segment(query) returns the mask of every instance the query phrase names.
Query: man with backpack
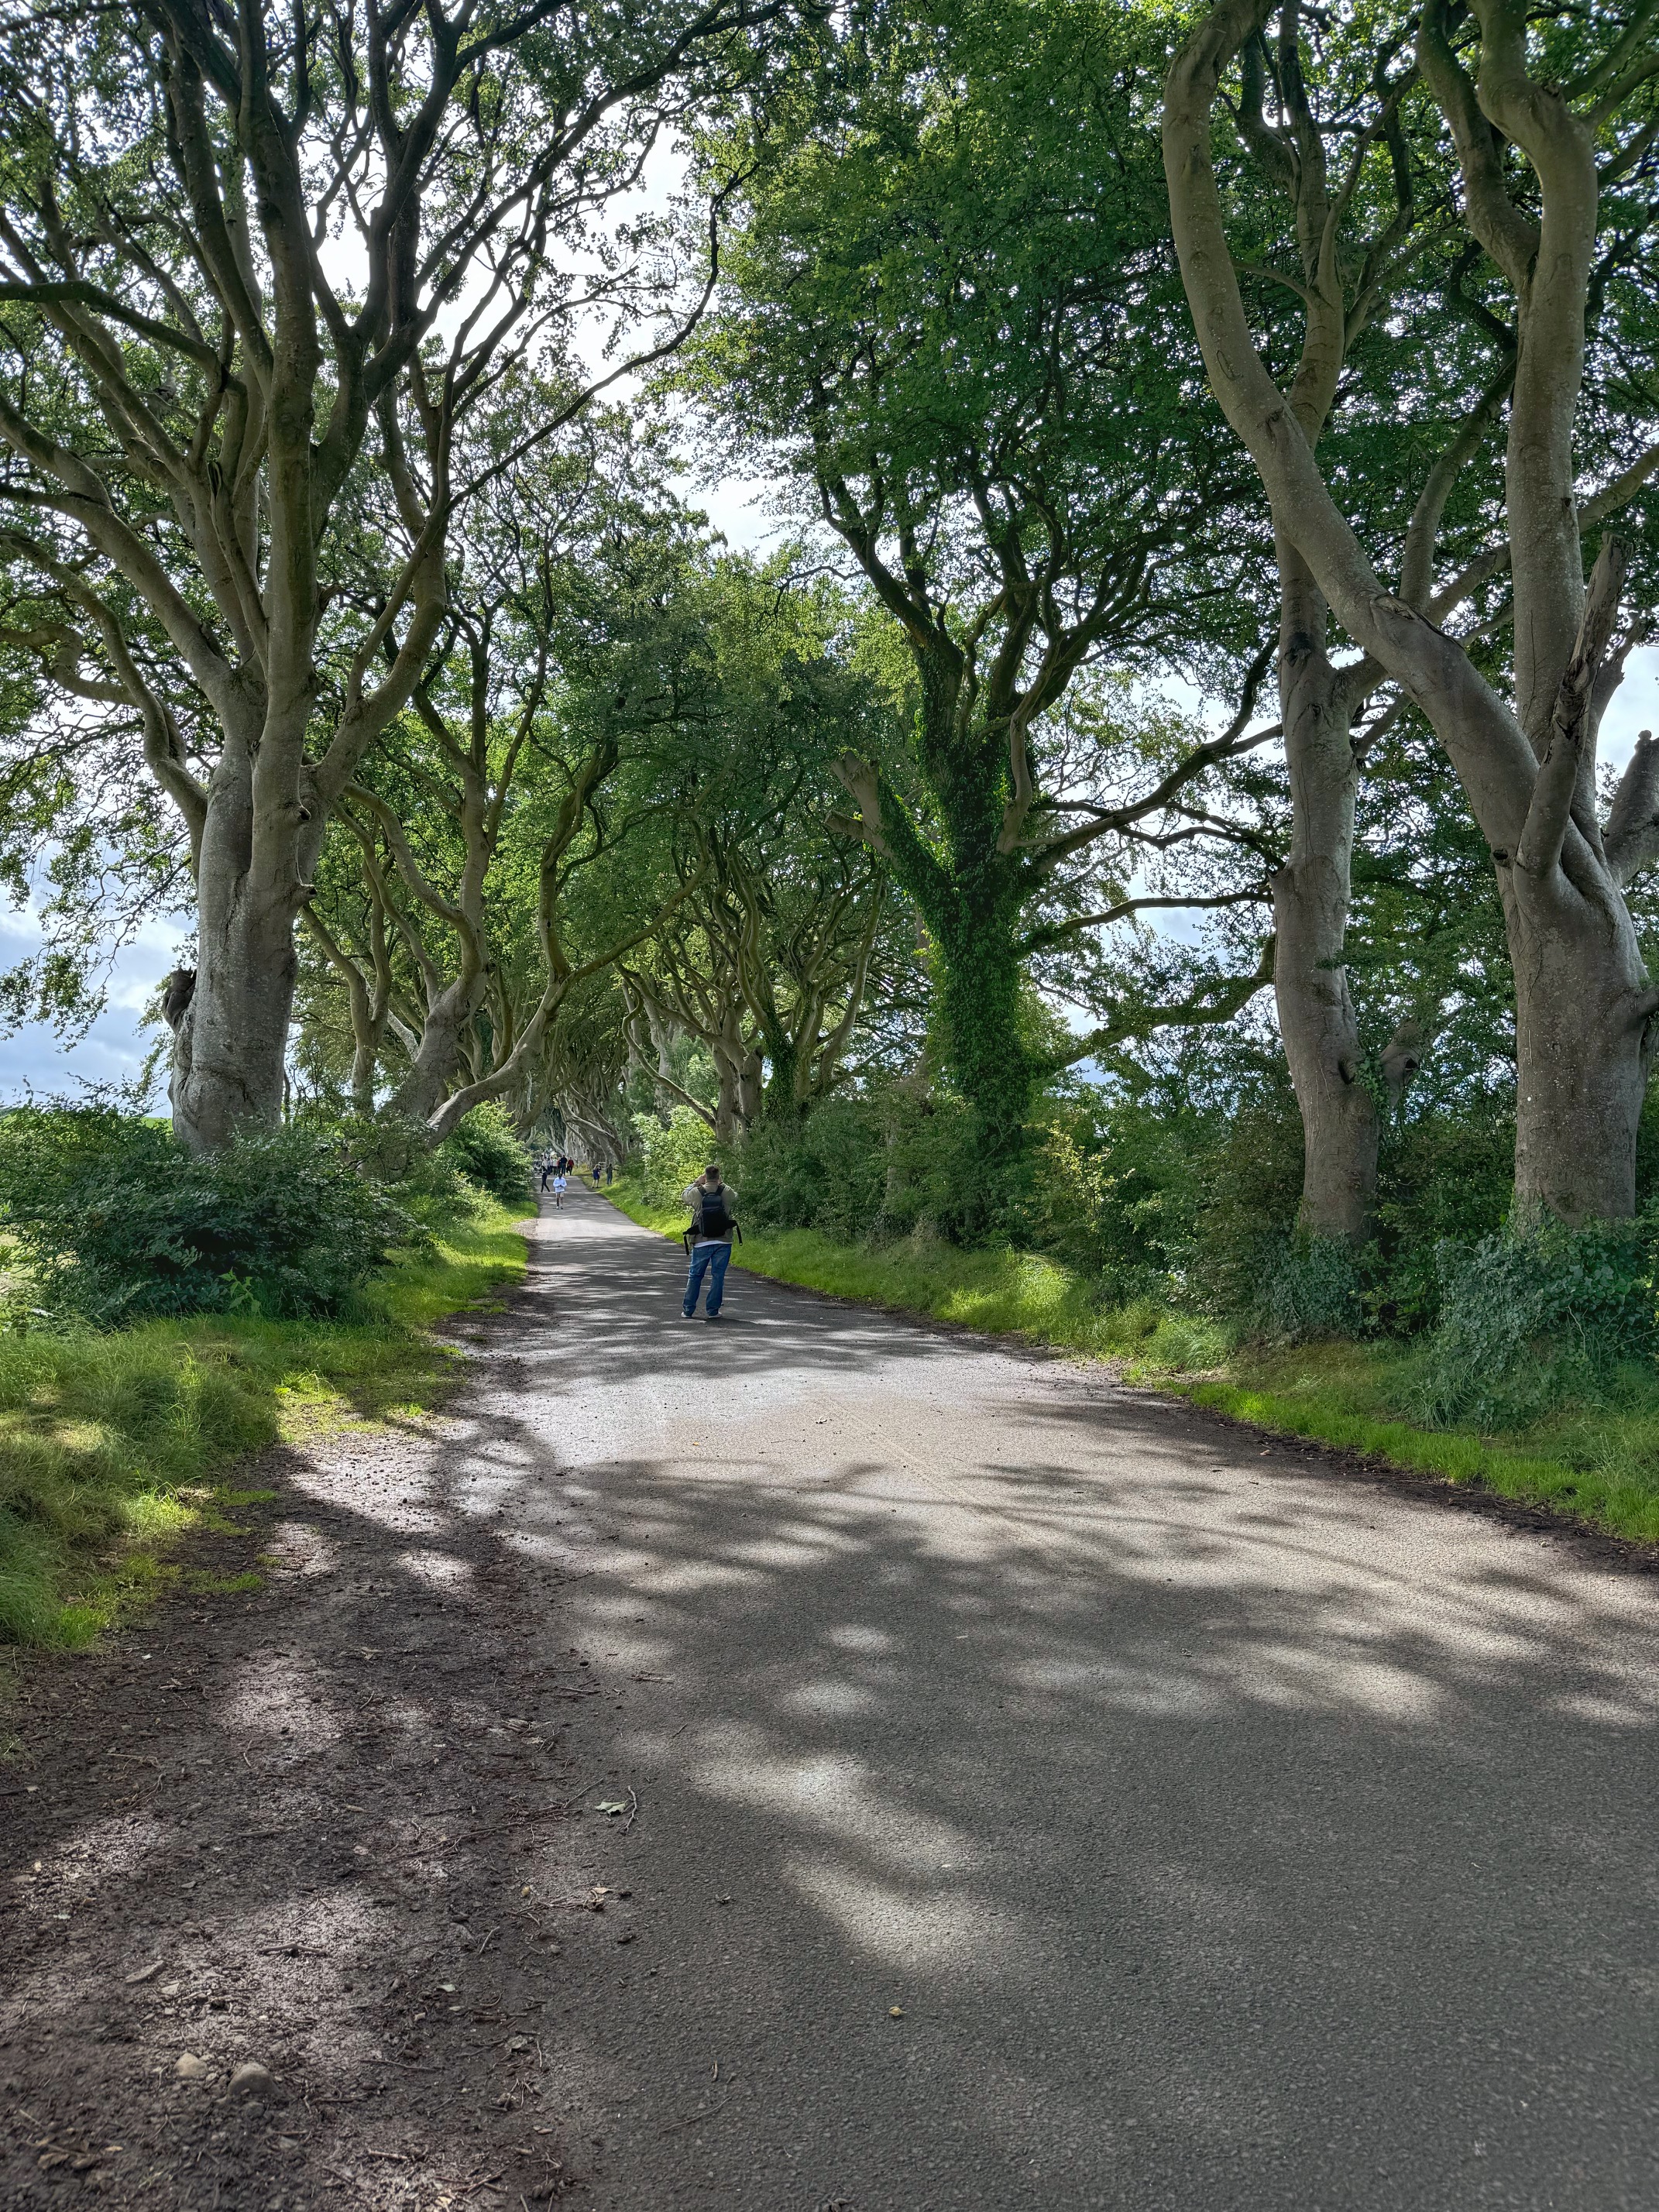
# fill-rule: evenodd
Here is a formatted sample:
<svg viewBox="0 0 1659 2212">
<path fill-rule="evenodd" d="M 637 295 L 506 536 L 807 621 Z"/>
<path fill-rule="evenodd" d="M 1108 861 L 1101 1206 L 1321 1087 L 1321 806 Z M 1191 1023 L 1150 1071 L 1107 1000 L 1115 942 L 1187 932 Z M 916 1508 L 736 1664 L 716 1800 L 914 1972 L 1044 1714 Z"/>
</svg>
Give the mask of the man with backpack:
<svg viewBox="0 0 1659 2212">
<path fill-rule="evenodd" d="M 719 1317 L 734 1231 L 741 1242 L 741 1231 L 735 1220 L 736 1192 L 722 1182 L 719 1164 L 711 1162 L 700 1179 L 687 1188 L 683 1198 L 693 1218 L 684 1237 L 690 1249 L 689 1273 L 683 1306 L 683 1318 L 694 1318 L 704 1276 L 710 1279 L 705 1314 L 709 1321 Z"/>
</svg>

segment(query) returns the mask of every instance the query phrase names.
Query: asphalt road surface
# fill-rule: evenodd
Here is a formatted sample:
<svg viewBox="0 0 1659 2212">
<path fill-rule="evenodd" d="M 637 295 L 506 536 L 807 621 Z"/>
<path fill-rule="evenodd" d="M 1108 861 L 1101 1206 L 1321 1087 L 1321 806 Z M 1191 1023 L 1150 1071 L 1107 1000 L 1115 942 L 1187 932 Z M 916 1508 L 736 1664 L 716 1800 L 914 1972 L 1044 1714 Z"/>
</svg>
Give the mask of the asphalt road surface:
<svg viewBox="0 0 1659 2212">
<path fill-rule="evenodd" d="M 1651 2211 L 1659 2203 L 1658 1584 L 1584 1545 L 1403 1492 L 1062 1364 L 732 1273 L 720 1322 L 681 1321 L 678 1256 L 592 1198 L 544 1222 L 537 1286 L 556 1326 L 526 1385 L 507 1464 L 527 1547 L 568 1572 L 572 1639 L 628 1683 L 599 1800 L 631 1791 L 638 1815 L 604 1852 L 607 1882 L 631 1888 L 631 1948 L 580 1951 L 560 2030 L 577 2135 L 603 2142 L 602 2205 L 749 2212 L 996 2212 L 1023 2206 L 1151 2212 Z"/>
<path fill-rule="evenodd" d="M 0 1771 L 0 2212 L 94 2203 L 152 2212 L 1656 2212 L 1659 1894 L 1655 1875 L 1659 1581 L 1608 1547 L 1397 1487 L 1069 1365 L 732 1273 L 721 1322 L 681 1320 L 682 1260 L 586 1190 L 540 1217 L 528 1285 L 496 1315 L 457 1323 L 477 1362 L 443 1420 L 360 1426 L 267 1453 L 174 1593 L 92 1653 L 24 1667 Z"/>
</svg>

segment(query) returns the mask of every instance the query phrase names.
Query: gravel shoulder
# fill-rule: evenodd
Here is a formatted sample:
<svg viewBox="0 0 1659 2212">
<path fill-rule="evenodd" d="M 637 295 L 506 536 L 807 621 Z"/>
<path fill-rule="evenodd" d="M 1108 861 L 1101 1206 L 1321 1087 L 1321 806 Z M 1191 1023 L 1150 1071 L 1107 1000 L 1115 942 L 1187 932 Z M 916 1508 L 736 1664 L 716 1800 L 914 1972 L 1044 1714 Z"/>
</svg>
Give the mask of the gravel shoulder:
<svg viewBox="0 0 1659 2212">
<path fill-rule="evenodd" d="M 616 2212 L 972 2212 L 1016 2206 L 1348 2212 L 1650 2212 L 1659 2194 L 1651 2093 L 1659 1975 L 1653 1808 L 1659 1775 L 1659 1599 L 1653 1579 L 1568 1536 L 1462 1512 L 1073 1367 L 733 1273 L 720 1324 L 679 1320 L 678 1255 L 587 1193 L 543 1219 L 526 1290 L 463 1331 L 477 1367 L 449 1418 L 267 1455 L 253 1476 L 276 1494 L 192 1565 L 269 1570 L 259 1594 L 170 1600 L 92 1656 L 26 1668 L 17 1760 L 0 1769 L 0 2207 L 100 2201 L 182 2212 L 581 2203 Z"/>
</svg>

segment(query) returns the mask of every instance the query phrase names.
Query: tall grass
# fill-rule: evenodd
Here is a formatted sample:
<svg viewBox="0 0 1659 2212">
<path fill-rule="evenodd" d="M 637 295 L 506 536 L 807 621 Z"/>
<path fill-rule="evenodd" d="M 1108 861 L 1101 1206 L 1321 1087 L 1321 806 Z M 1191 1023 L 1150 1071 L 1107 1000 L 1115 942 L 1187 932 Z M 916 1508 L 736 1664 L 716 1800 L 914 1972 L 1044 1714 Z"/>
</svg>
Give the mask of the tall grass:
<svg viewBox="0 0 1659 2212">
<path fill-rule="evenodd" d="M 263 1445 L 401 1408 L 422 1410 L 438 1403 L 453 1377 L 456 1358 L 428 1334 L 431 1322 L 522 1277 L 526 1251 L 509 1209 L 493 1203 L 471 1222 L 444 1229 L 429 1256 L 397 1260 L 371 1285 L 359 1321 L 286 1321 L 216 1316 L 155 1322 L 106 1334 L 78 1327 L 0 1334 L 0 1640 L 61 1646 L 83 1643 L 171 1571 L 166 1555 L 174 1539 L 236 1502 L 221 1479 L 232 1458 Z"/>
</svg>

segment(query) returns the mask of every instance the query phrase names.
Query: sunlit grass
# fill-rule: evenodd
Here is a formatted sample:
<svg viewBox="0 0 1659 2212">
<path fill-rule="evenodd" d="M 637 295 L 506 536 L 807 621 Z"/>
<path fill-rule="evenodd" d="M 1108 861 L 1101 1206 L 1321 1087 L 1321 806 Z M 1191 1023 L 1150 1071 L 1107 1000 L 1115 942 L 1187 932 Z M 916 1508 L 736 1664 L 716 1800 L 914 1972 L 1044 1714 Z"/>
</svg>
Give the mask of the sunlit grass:
<svg viewBox="0 0 1659 2212">
<path fill-rule="evenodd" d="M 839 1243 L 813 1231 L 749 1234 L 733 1258 L 738 1267 L 823 1292 L 1114 1360 L 1128 1380 L 1150 1382 L 1261 1427 L 1372 1455 L 1404 1468 L 1553 1507 L 1615 1535 L 1659 1542 L 1659 1374 L 1635 1368 L 1622 1376 L 1609 1404 L 1564 1407 L 1517 1431 L 1487 1437 L 1467 1430 L 1429 1431 L 1405 1418 L 1421 1355 L 1400 1345 L 1334 1343 L 1271 1348 L 1241 1341 L 1221 1324 L 1149 1301 L 1109 1308 L 1079 1273 L 1050 1259 L 1006 1250 L 969 1251 L 923 1237 L 879 1246 Z M 608 1194 L 646 1227 L 678 1235 L 684 1212 L 652 1206 L 632 1178 L 623 1178 Z"/>
<path fill-rule="evenodd" d="M 444 1315 L 481 1303 L 522 1277 L 526 1249 L 509 1210 L 494 1206 L 473 1222 L 444 1231 L 432 1255 L 400 1260 L 372 1285 L 357 1319 L 322 1322 L 215 1316 L 153 1322 L 104 1335 L 82 1329 L 0 1334 L 0 1640 L 60 1645 L 83 1643 L 181 1571 L 168 1556 L 188 1530 L 234 1528 L 228 1516 L 260 1496 L 222 1480 L 235 1456 L 277 1441 L 301 1441 L 347 1423 L 432 1410 L 455 1382 L 459 1355 L 434 1340 L 429 1327 Z"/>
</svg>

